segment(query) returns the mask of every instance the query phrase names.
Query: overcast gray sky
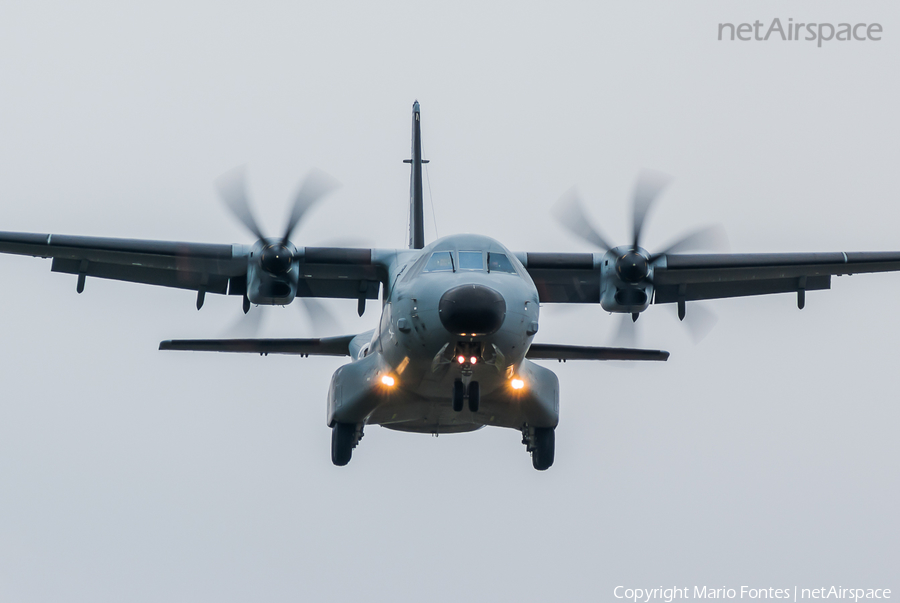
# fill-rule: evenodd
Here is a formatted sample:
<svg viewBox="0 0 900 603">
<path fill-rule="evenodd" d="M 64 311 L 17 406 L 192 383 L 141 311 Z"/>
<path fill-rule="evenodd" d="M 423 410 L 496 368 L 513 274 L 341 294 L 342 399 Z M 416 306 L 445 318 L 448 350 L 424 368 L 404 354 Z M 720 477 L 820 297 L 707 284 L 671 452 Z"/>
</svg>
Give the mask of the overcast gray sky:
<svg viewBox="0 0 900 603">
<path fill-rule="evenodd" d="M 900 487 L 897 390 L 900 273 L 834 278 L 831 292 L 811 292 L 801 313 L 791 295 L 710 302 L 719 322 L 707 338 L 695 346 L 668 307 L 651 307 L 639 322 L 642 345 L 670 350 L 670 362 L 626 369 L 602 363 L 557 363 L 562 398 L 555 467 L 535 472 L 517 432 L 492 429 L 437 438 L 370 428 L 347 468 L 331 466 L 324 396 L 339 359 L 161 353 L 156 348 L 162 338 L 221 336 L 240 315 L 240 299 L 210 297 L 198 314 L 192 293 L 90 279 L 79 297 L 74 277 L 52 274 L 47 260 L 2 256 L 0 444 L 0 600 L 21 602 L 378 601 L 609 601 L 615 586 L 888 587 L 898 593 Z M 893 2 L 689 2 L 452 3 L 4 2 L 0 13 L 0 230 L 230 243 L 252 241 L 218 204 L 211 182 L 234 165 L 247 163 L 257 212 L 269 232 L 281 230 L 293 186 L 312 165 L 332 174 L 344 185 L 294 235 L 299 246 L 351 241 L 382 247 L 405 247 L 411 103 L 421 101 L 429 182 L 428 236 L 478 231 L 516 250 L 587 251 L 550 220 L 550 205 L 572 185 L 580 186 L 595 221 L 617 243 L 627 240 L 630 189 L 640 168 L 655 168 L 676 177 L 647 226 L 645 241 L 651 251 L 694 226 L 721 221 L 736 252 L 899 250 L 899 8 Z M 777 18 L 802 22 L 881 22 L 881 42 L 718 42 L 716 25 Z M 544 307 L 540 342 L 609 344 L 618 321 L 594 307 L 566 312 Z M 273 337 L 311 334 L 297 307 L 271 310 L 262 332 Z M 361 320 L 353 302 L 332 304 L 346 333 L 371 329 L 378 317 L 373 305 Z"/>
</svg>

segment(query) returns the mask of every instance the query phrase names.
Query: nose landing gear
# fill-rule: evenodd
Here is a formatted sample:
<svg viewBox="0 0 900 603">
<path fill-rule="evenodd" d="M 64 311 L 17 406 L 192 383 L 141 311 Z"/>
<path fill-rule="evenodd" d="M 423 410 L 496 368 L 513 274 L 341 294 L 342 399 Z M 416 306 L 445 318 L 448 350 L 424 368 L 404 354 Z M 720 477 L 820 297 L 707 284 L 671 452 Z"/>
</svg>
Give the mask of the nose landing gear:
<svg viewBox="0 0 900 603">
<path fill-rule="evenodd" d="M 453 410 L 460 413 L 463 409 L 465 400 L 468 399 L 468 407 L 471 412 L 476 412 L 479 410 L 480 398 L 480 389 L 478 381 L 470 381 L 467 387 L 462 379 L 458 379 L 454 381 L 452 398 Z"/>
</svg>

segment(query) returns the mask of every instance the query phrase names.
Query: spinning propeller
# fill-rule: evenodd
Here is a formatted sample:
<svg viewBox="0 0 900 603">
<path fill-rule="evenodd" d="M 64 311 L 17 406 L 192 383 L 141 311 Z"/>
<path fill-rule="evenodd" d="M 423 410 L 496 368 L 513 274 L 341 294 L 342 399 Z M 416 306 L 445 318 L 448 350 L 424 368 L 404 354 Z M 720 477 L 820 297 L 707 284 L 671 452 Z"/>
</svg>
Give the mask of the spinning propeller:
<svg viewBox="0 0 900 603">
<path fill-rule="evenodd" d="M 323 302 L 316 298 L 310 298 L 300 297 L 301 304 L 300 308 L 304 311 L 314 337 L 332 336 L 336 333 L 341 332 L 342 328 L 333 314 Z M 246 314 L 241 313 L 239 318 L 224 331 L 222 337 L 229 338 L 254 338 L 261 332 L 263 322 L 269 322 L 280 308 L 260 305 L 254 308 Z"/>
<path fill-rule="evenodd" d="M 643 170 L 638 176 L 632 199 L 632 240 L 629 246 L 613 246 L 588 219 L 579 195 L 574 188 L 565 193 L 553 210 L 554 216 L 571 233 L 603 251 L 616 253 L 615 271 L 618 278 L 624 283 L 634 286 L 653 283 L 651 272 L 653 263 L 666 254 L 693 250 L 716 249 L 727 246 L 727 238 L 720 224 L 698 228 L 681 237 L 658 252 L 651 253 L 640 246 L 642 232 L 649 214 L 660 194 L 671 181 L 669 176 L 655 171 Z M 691 311 L 691 320 L 685 323 L 689 328 L 695 341 L 702 339 L 716 320 L 710 310 L 702 309 L 697 312 Z M 634 334 L 633 327 L 624 323 L 628 316 L 624 314 L 616 339 L 624 343 L 633 343 Z M 639 314 L 634 312 L 629 322 L 635 322 Z"/>
<path fill-rule="evenodd" d="M 313 170 L 305 177 L 294 199 L 284 234 L 279 241 L 264 236 L 250 208 L 247 192 L 245 168 L 241 166 L 228 171 L 215 182 L 223 202 L 237 219 L 253 234 L 262 245 L 262 254 L 259 265 L 270 274 L 285 274 L 290 271 L 294 257 L 295 248 L 290 242 L 290 236 L 298 225 L 307 211 L 319 200 L 338 187 L 336 181 L 320 170 Z"/>
<path fill-rule="evenodd" d="M 289 239 L 310 208 L 317 202 L 337 188 L 338 184 L 335 180 L 320 170 L 311 170 L 303 180 L 294 198 L 283 235 L 279 238 L 265 237 L 251 210 L 247 192 L 246 173 L 244 167 L 240 166 L 225 173 L 216 180 L 216 187 L 224 204 L 230 211 L 256 238 L 260 249 L 258 263 L 259 268 L 272 277 L 290 279 L 297 249 Z M 331 331 L 336 328 L 337 322 L 325 306 L 315 298 L 298 297 L 315 330 Z M 245 330 L 258 331 L 262 315 L 246 320 L 241 328 Z M 250 307 L 245 297 L 244 314 L 248 312 Z"/>
</svg>

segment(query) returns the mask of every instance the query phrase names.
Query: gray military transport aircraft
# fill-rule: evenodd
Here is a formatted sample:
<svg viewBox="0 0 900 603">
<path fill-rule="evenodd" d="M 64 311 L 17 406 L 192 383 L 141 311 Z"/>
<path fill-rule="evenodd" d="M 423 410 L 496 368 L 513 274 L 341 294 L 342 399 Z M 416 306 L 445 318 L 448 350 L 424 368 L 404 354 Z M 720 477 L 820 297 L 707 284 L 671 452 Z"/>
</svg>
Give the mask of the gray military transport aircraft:
<svg viewBox="0 0 900 603">
<path fill-rule="evenodd" d="M 361 316 L 368 300 L 383 299 L 379 327 L 362 334 L 308 339 L 227 339 L 163 341 L 159 349 L 274 354 L 349 356 L 352 360 L 335 371 L 328 394 L 327 422 L 332 431 L 332 459 L 335 465 L 347 465 L 366 425 L 380 425 L 394 430 L 440 434 L 471 431 L 488 425 L 520 430 L 536 470 L 547 470 L 554 461 L 554 430 L 558 423 L 559 383 L 556 375 L 533 360 L 667 360 L 667 351 L 535 343 L 541 303 L 600 304 L 604 310 L 635 319 L 652 304 L 676 303 L 680 320 L 685 318 L 687 301 L 779 293 L 795 293 L 799 309 L 804 307 L 806 291 L 828 289 L 833 275 L 900 270 L 900 252 L 856 252 L 757 254 L 677 254 L 709 242 L 714 232 L 700 229 L 661 252 L 652 253 L 640 246 L 640 235 L 648 211 L 666 183 L 659 175 L 643 174 L 635 187 L 632 243 L 614 247 L 591 226 L 576 195 L 569 194 L 556 206 L 556 216 L 573 234 L 601 249 L 599 253 L 551 253 L 513 252 L 489 237 L 467 234 L 446 236 L 426 246 L 424 237 L 420 111 L 418 101 L 413 106 L 410 207 L 409 249 L 321 248 L 295 246 L 289 238 L 307 210 L 334 187 L 325 174 L 313 173 L 301 184 L 283 237 L 264 236 L 249 208 L 242 170 L 231 171 L 218 181 L 219 192 L 232 212 L 257 238 L 253 245 L 225 245 L 0 232 L 0 252 L 53 259 L 50 271 L 77 275 L 77 292 L 83 292 L 86 276 L 195 290 L 199 310 L 207 293 L 241 296 L 245 314 L 252 305 L 286 305 L 299 298 L 356 298 Z"/>
</svg>

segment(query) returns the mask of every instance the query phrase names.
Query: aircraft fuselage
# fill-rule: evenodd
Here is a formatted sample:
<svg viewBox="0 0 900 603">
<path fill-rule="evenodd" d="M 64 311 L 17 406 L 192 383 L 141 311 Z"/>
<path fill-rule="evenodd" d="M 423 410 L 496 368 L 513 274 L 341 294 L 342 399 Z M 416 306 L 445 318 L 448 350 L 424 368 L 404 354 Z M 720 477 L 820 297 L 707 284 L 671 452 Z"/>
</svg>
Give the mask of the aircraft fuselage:
<svg viewBox="0 0 900 603">
<path fill-rule="evenodd" d="M 558 379 L 552 372 L 525 359 L 525 355 L 538 328 L 539 300 L 535 285 L 517 258 L 497 241 L 479 235 L 456 235 L 437 240 L 423 249 L 410 251 L 387 265 L 389 279 L 379 326 L 373 333 L 361 337 L 351 345 L 355 361 L 335 372 L 329 394 L 328 423 L 379 424 L 396 430 L 437 433 L 470 431 L 488 425 L 525 429 L 529 427 L 555 427 L 558 422 Z"/>
</svg>

